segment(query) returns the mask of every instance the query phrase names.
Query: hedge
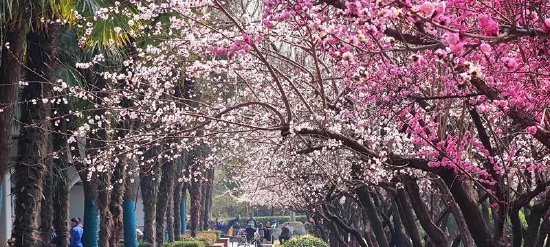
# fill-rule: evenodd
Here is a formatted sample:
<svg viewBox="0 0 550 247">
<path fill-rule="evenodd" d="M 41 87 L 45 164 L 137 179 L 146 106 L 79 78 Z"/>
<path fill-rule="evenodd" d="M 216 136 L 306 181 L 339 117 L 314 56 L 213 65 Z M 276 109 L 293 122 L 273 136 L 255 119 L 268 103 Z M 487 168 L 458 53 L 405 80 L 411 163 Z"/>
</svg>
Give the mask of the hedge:
<svg viewBox="0 0 550 247">
<path fill-rule="evenodd" d="M 187 233 L 181 236 L 183 241 L 184 240 L 189 241 L 194 241 L 196 240 L 205 242 L 206 244 L 210 244 L 215 243 L 217 239 L 221 238 L 221 231 L 213 230 L 211 231 L 203 231 L 197 232 L 196 238 L 192 238 L 189 233 Z"/>
<path fill-rule="evenodd" d="M 322 240 L 322 239 L 311 236 L 306 235 L 304 236 L 297 236 L 292 238 L 288 241 L 283 244 L 283 247 L 328 247 L 328 244 Z"/>
<path fill-rule="evenodd" d="M 209 234 L 211 234 L 215 236 L 216 240 L 220 238 L 221 238 L 221 236 L 222 232 L 218 230 L 209 230 L 207 231 L 200 231 L 203 233 L 211 235 Z"/>
<path fill-rule="evenodd" d="M 176 241 L 172 243 L 166 243 L 165 242 L 164 247 L 205 247 L 205 243 L 201 241 Z"/>
</svg>

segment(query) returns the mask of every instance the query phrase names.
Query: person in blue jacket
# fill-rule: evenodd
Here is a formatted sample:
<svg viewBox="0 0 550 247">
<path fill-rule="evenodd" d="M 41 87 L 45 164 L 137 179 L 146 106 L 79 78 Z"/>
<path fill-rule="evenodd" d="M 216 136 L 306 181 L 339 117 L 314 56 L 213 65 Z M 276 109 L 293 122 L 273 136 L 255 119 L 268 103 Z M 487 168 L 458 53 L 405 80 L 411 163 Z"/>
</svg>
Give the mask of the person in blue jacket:
<svg viewBox="0 0 550 247">
<path fill-rule="evenodd" d="M 80 225 L 78 219 L 74 218 L 72 218 L 71 221 L 70 240 L 70 247 L 83 247 L 82 240 L 83 233 L 83 229 Z"/>
</svg>

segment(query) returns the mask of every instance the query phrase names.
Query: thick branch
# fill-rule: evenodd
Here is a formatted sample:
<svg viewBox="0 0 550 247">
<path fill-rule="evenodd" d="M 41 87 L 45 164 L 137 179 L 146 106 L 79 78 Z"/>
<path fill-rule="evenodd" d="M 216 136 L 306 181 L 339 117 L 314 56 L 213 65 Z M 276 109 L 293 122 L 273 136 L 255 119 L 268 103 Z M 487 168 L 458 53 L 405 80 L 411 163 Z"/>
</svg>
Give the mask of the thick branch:
<svg viewBox="0 0 550 247">
<path fill-rule="evenodd" d="M 374 205 L 367 189 L 363 187 L 356 189 L 356 193 L 358 196 L 361 203 L 365 210 L 370 221 L 371 226 L 373 230 L 377 241 L 380 247 L 388 247 L 389 245 L 387 241 L 387 237 L 383 229 L 382 223 L 376 212 L 377 211 Z"/>
<path fill-rule="evenodd" d="M 341 228 L 345 231 L 352 234 L 356 239 L 361 247 L 367 247 L 367 245 L 362 235 L 354 228 L 349 226 L 341 219 L 335 215 L 331 213 L 327 206 L 324 204 L 321 205 L 326 215 Z"/>
<path fill-rule="evenodd" d="M 474 242 L 470 233 L 468 230 L 468 227 L 465 221 L 464 216 L 457 204 L 455 199 L 453 198 L 451 193 L 449 189 L 441 179 L 437 179 L 436 182 L 449 206 L 454 217 L 456 223 L 460 231 L 461 239 L 464 246 L 474 246 Z"/>
<path fill-rule="evenodd" d="M 419 221 L 422 226 L 422 228 L 426 230 L 426 232 L 432 241 L 438 246 L 449 246 L 449 242 L 446 235 L 432 220 L 429 213 L 427 208 L 422 199 L 420 194 L 418 184 L 410 178 L 403 177 L 403 181 L 404 185 L 407 192 L 411 201 L 411 205 L 414 210 Z"/>
<path fill-rule="evenodd" d="M 461 210 L 469 230 L 477 246 L 482 247 L 499 246 L 493 240 L 487 224 L 482 215 L 477 202 L 472 199 L 472 197 L 468 191 L 467 185 L 463 182 L 461 178 L 451 171 L 449 170 L 440 174 L 440 176 L 450 190 Z"/>
<path fill-rule="evenodd" d="M 535 189 L 526 193 L 522 194 L 513 201 L 511 205 L 512 209 L 516 209 L 518 210 L 522 207 L 526 205 L 535 197 L 544 191 L 548 189 L 550 185 L 550 181 L 542 184 L 538 184 Z"/>
<path fill-rule="evenodd" d="M 340 141 L 343 145 L 352 150 L 366 157 L 371 158 L 380 158 L 377 153 L 369 149 L 355 140 L 347 136 L 324 129 L 314 129 L 304 128 L 294 132 L 299 135 L 315 135 L 324 137 Z M 406 167 L 414 168 L 433 173 L 438 174 L 442 169 L 428 166 L 429 161 L 424 159 L 404 157 L 392 154 L 389 154 L 387 158 L 387 164 L 393 166 L 401 168 Z"/>
</svg>

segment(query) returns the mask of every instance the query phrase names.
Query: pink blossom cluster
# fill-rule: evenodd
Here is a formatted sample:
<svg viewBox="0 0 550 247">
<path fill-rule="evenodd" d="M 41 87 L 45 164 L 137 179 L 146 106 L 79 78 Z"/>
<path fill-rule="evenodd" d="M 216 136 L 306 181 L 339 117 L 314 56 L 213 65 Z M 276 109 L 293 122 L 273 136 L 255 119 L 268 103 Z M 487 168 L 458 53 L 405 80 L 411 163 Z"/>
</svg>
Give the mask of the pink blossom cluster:
<svg viewBox="0 0 550 247">
<path fill-rule="evenodd" d="M 124 62 L 124 70 L 101 74 L 112 84 L 110 98 L 100 106 L 111 110 L 119 121 L 138 121 L 140 126 L 112 142 L 94 162 L 110 162 L 119 154 L 145 165 L 144 150 L 164 145 L 167 149 L 153 159 L 170 159 L 198 146 L 209 145 L 213 154 L 198 167 L 213 167 L 225 163 L 240 172 L 236 180 L 250 182 L 241 186 L 241 199 L 256 201 L 270 192 L 277 194 L 285 183 L 294 188 L 282 201 L 295 205 L 322 200 L 327 187 L 335 186 L 339 191 L 353 190 L 356 180 L 366 184 L 377 184 L 393 180 L 404 174 L 422 179 L 430 177 L 427 173 L 449 170 L 473 180 L 492 193 L 502 177 L 511 181 L 521 180 L 523 172 L 539 175 L 548 167 L 550 142 L 550 90 L 548 40 L 548 4 L 523 3 L 524 7 L 510 10 L 504 1 L 451 0 L 447 1 L 285 0 L 248 1 L 245 7 L 217 1 L 172 1 L 167 6 L 140 6 L 135 25 L 141 25 L 135 37 L 151 43 L 141 46 L 135 45 L 136 55 Z M 175 14 L 168 22 L 156 21 L 155 16 L 168 12 Z M 83 136 L 99 126 L 96 121 L 80 131 Z M 417 158 L 425 162 L 420 165 L 395 162 Z M 184 92 L 189 85 L 195 85 L 192 91 Z M 107 118 L 101 118 L 104 127 Z"/>
</svg>

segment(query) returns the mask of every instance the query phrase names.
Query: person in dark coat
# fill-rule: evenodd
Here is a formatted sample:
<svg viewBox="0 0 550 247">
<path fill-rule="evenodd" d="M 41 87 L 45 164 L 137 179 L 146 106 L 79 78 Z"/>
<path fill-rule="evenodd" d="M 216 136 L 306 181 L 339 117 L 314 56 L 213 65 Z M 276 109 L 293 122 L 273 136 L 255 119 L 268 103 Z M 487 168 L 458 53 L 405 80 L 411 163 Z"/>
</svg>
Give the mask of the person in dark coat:
<svg viewBox="0 0 550 247">
<path fill-rule="evenodd" d="M 60 245 L 61 239 L 61 237 L 57 232 L 54 226 L 51 227 L 50 242 L 48 246 L 53 247 L 58 247 L 56 246 Z"/>
<path fill-rule="evenodd" d="M 270 230 L 267 228 L 263 228 L 265 229 L 263 237 L 265 237 L 263 238 L 267 240 L 265 241 L 271 242 L 271 237 Z"/>
<path fill-rule="evenodd" d="M 247 221 L 247 226 L 245 227 L 249 228 L 248 227 L 252 228 L 256 228 L 257 224 L 256 220 L 252 217 L 250 217 Z"/>
<path fill-rule="evenodd" d="M 279 235 L 279 240 L 281 245 L 285 243 L 284 242 L 288 241 L 292 236 L 292 232 L 290 228 L 286 222 L 282 225 L 281 229 L 282 231 L 280 237 Z"/>
</svg>

